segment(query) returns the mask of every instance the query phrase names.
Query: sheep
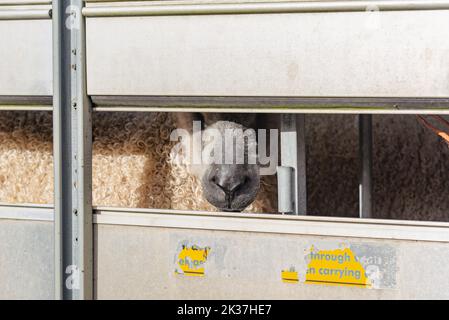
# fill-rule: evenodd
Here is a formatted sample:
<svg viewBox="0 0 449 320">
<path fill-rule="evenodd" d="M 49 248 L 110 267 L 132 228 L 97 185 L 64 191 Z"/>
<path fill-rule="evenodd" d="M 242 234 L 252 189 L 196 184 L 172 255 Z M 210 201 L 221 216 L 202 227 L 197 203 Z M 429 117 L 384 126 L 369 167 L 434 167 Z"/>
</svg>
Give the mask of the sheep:
<svg viewBox="0 0 449 320">
<path fill-rule="evenodd" d="M 385 126 L 383 130 L 375 129 L 375 148 L 381 148 L 377 158 L 383 161 L 375 161 L 375 181 L 380 177 L 390 180 L 380 183 L 375 183 L 374 197 L 375 203 L 375 217 L 432 220 L 436 219 L 444 220 L 449 218 L 448 206 L 445 198 L 447 187 L 447 172 L 444 168 L 444 152 L 440 143 L 422 130 L 412 117 L 395 116 L 397 132 L 391 132 L 394 127 Z M 224 155 L 219 155 L 220 164 L 203 164 L 200 173 L 202 187 L 205 197 L 209 202 L 223 211 L 240 211 L 256 197 L 259 175 L 257 165 L 241 164 L 224 164 Z M 385 195 L 377 196 L 379 188 L 388 188 L 395 185 L 395 181 L 400 174 L 407 174 L 407 180 L 414 177 L 402 168 L 399 174 L 397 168 L 400 163 L 406 161 L 414 164 L 413 151 L 403 154 L 404 158 L 396 163 L 389 162 L 390 155 L 384 151 L 400 151 L 398 147 L 388 150 L 389 146 L 399 142 L 406 144 L 413 143 L 422 139 L 427 140 L 426 145 L 415 149 L 425 156 L 435 150 L 435 156 L 434 168 L 425 174 L 432 177 L 431 183 L 443 185 L 440 194 L 436 189 L 432 195 L 425 195 L 426 190 L 422 190 L 420 194 L 415 194 L 416 205 L 405 205 L 401 208 L 393 208 L 398 199 L 391 203 L 389 199 L 394 199 L 394 194 L 403 194 L 401 201 L 406 201 L 411 196 L 409 192 L 402 192 L 414 186 L 417 190 L 421 186 L 430 187 L 426 176 L 421 176 L 425 183 L 418 181 L 391 190 L 391 195 Z M 211 128 L 218 129 L 219 145 L 227 153 L 232 153 L 234 146 L 224 143 L 225 130 L 236 130 L 243 128 L 253 128 L 257 129 L 279 127 L 279 122 L 269 121 L 277 117 L 264 117 L 252 114 L 205 114 L 188 117 L 184 114 L 178 114 L 178 125 L 192 129 L 192 120 L 202 118 L 204 123 L 205 133 Z M 354 196 L 357 192 L 346 192 L 342 191 L 338 197 L 329 196 L 333 190 L 329 190 L 319 199 L 313 200 L 316 191 L 312 189 L 309 212 L 313 215 L 321 215 L 325 212 L 333 212 L 329 208 L 346 206 L 336 204 L 316 210 L 312 204 L 327 202 L 326 197 L 335 200 L 346 196 L 356 208 L 358 201 Z M 446 142 L 449 142 L 449 137 L 447 133 L 431 125 L 424 117 L 418 116 L 418 120 Z M 338 175 L 339 167 L 334 167 L 335 161 L 335 156 L 326 160 L 327 170 L 323 170 L 327 176 Z M 358 156 L 357 152 L 358 146 L 353 144 L 353 163 L 349 167 L 349 171 L 359 167 L 358 161 L 354 161 Z M 345 184 L 349 180 L 347 175 L 329 186 L 336 187 L 342 185 L 346 188 Z M 419 197 L 440 198 L 439 203 L 419 202 Z M 325 153 L 321 149 L 319 154 L 309 157 L 310 168 L 314 167 L 315 158 L 322 157 Z M 449 129 L 449 122 L 441 117 L 433 116 L 432 118 Z M 393 138 L 386 146 L 377 143 L 377 138 Z M 397 135 L 407 123 L 410 127 L 411 132 Z M 357 210 L 337 213 L 341 216 L 354 215 Z M 345 141 L 333 139 L 332 144 L 341 147 Z M 353 177 L 354 187 L 358 185 L 358 176 L 354 173 Z M 316 134 L 310 138 L 321 137 L 322 132 L 314 132 L 312 127 L 311 132 Z M 357 137 L 356 126 L 353 126 L 352 138 Z M 319 145 L 320 141 L 307 144 L 312 148 Z M 317 188 L 322 188 L 322 181 L 318 181 Z M 425 164 L 417 163 L 417 170 Z M 381 125 L 375 117 L 375 126 Z M 190 127 L 185 123 L 187 118 L 190 123 Z M 341 125 L 341 120 L 335 123 Z M 425 147 L 431 147 L 427 151 Z M 442 163 L 443 167 L 437 167 Z M 431 161 L 427 163 L 432 166 Z M 380 201 L 375 200 L 380 197 Z M 414 208 L 419 207 L 419 211 Z M 389 173 L 386 177 L 385 172 Z M 241 130 L 239 134 L 243 135 Z"/>
<path fill-rule="evenodd" d="M 172 130 L 176 125 L 175 115 L 168 113 L 113 113 L 101 112 L 93 115 L 93 196 L 94 206 L 108 206 L 217 211 L 203 196 L 201 181 L 184 166 L 173 162 L 171 151 L 176 142 L 168 139 Z M 449 191 L 449 177 L 447 167 L 449 156 L 449 148 L 430 132 L 421 126 L 414 116 L 396 115 L 373 116 L 374 143 L 373 148 L 374 218 L 383 218 L 449 221 L 448 195 Z M 358 178 L 359 168 L 357 115 L 306 115 L 308 214 L 345 217 L 358 215 Z M 47 112 L 1 111 L 0 116 L 0 202 L 19 203 L 53 203 L 53 185 L 51 113 Z M 256 199 L 244 212 L 276 213 L 276 176 L 264 176 L 261 180 L 261 188 Z"/>
<path fill-rule="evenodd" d="M 92 161 L 93 205 L 100 206 L 216 211 L 217 209 L 208 203 L 202 195 L 202 189 L 197 177 L 189 172 L 185 165 L 174 163 L 170 153 L 175 143 L 169 139 L 171 131 L 175 129 L 174 115 L 169 113 L 105 113 L 93 114 L 93 156 Z M 52 116 L 50 112 L 19 112 L 5 111 L 0 113 L 0 202 L 49 204 L 53 202 Z M 275 177 L 267 177 L 261 180 L 261 189 L 256 200 L 247 208 L 245 212 L 263 212 L 272 213 L 276 212 L 276 194 Z"/>
<path fill-rule="evenodd" d="M 40 204 L 53 202 L 53 168 L 52 145 L 52 121 L 51 114 L 47 112 L 23 112 L 1 111 L 0 114 L 0 202 L 21 203 L 35 203 Z"/>
<path fill-rule="evenodd" d="M 272 150 L 262 156 L 267 156 L 269 167 L 261 166 L 257 155 L 262 152 L 258 148 L 258 144 L 268 146 L 270 141 L 258 141 L 258 135 L 255 129 L 273 129 L 279 126 L 278 121 L 272 121 L 277 117 L 269 117 L 265 115 L 229 113 L 176 113 L 177 128 L 184 129 L 183 139 L 184 149 L 180 149 L 179 153 L 183 153 L 184 159 L 188 159 L 190 171 L 197 175 L 202 187 L 204 198 L 221 211 L 241 212 L 253 202 L 259 191 L 261 175 L 274 175 L 277 162 L 277 149 Z M 270 134 L 263 136 L 269 138 Z M 193 161 L 196 154 L 197 160 Z M 193 145 L 197 142 L 197 148 Z"/>
</svg>

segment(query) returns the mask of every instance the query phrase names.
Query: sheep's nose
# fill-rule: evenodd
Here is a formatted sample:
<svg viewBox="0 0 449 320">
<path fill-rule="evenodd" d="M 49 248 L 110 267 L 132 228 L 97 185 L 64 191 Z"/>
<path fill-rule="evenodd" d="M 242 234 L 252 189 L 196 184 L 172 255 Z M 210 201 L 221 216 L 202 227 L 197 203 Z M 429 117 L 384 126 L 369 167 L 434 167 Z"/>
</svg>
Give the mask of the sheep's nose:
<svg viewBox="0 0 449 320">
<path fill-rule="evenodd" d="M 241 166 L 233 165 L 221 165 L 219 166 L 211 166 L 206 174 L 202 179 L 203 193 L 208 202 L 222 211 L 228 211 L 239 212 L 245 209 L 255 198 L 259 189 L 260 181 L 260 177 L 256 167 Z"/>
<path fill-rule="evenodd" d="M 226 195 L 231 198 L 228 200 L 232 200 L 236 191 L 240 189 L 249 181 L 249 177 L 246 175 L 229 175 L 217 173 L 210 177 L 210 181 L 221 189 Z"/>
</svg>

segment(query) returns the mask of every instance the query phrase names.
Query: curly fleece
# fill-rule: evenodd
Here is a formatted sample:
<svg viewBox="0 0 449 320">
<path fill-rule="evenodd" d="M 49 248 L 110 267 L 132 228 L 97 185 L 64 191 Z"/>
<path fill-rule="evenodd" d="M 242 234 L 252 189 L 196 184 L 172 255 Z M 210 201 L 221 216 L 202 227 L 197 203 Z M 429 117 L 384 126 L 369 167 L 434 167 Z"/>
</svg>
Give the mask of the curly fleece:
<svg viewBox="0 0 449 320">
<path fill-rule="evenodd" d="M 95 113 L 93 119 L 93 156 L 92 160 L 93 196 L 93 205 L 139 208 L 149 208 L 217 211 L 203 198 L 200 182 L 187 168 L 173 161 L 170 152 L 175 142 L 170 141 L 170 133 L 175 127 L 174 117 L 168 113 Z M 52 119 L 50 112 L 0 112 L 0 202 L 17 203 L 53 203 Z M 276 212 L 277 199 L 275 176 L 262 178 L 260 193 L 255 202 L 245 210 L 248 212 Z"/>
</svg>

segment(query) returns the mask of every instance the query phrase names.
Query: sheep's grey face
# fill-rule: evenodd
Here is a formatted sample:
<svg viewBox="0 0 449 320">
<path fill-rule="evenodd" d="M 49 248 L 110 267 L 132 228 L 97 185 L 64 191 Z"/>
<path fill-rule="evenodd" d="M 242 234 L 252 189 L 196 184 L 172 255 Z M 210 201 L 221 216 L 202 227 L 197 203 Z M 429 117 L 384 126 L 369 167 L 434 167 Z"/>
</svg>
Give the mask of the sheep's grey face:
<svg viewBox="0 0 449 320">
<path fill-rule="evenodd" d="M 207 201 L 222 211 L 229 211 L 238 212 L 242 211 L 253 202 L 257 195 L 260 185 L 260 178 L 259 167 L 257 163 L 257 151 L 256 132 L 252 129 L 246 129 L 241 125 L 234 122 L 226 121 L 218 121 L 204 130 L 203 135 L 203 147 L 202 149 L 203 157 L 207 162 L 202 172 L 201 181 L 204 195 Z"/>
</svg>

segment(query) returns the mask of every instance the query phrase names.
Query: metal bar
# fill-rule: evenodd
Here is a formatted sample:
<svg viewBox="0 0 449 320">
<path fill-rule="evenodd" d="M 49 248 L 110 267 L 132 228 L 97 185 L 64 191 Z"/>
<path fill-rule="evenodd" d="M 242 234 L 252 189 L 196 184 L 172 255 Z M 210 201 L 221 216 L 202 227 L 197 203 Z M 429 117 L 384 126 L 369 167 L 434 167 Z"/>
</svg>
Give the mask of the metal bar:
<svg viewBox="0 0 449 320">
<path fill-rule="evenodd" d="M 93 295 L 93 249 L 91 173 L 91 122 L 90 105 L 86 94 L 85 59 L 85 36 L 84 19 L 80 13 L 83 4 L 82 0 L 62 0 L 53 2 L 54 102 L 54 156 L 55 178 L 55 298 L 60 299 L 91 299 Z M 68 285 L 65 278 L 66 272 L 74 282 Z"/>
<path fill-rule="evenodd" d="M 372 115 L 359 115 L 359 148 L 360 170 L 359 195 L 359 214 L 360 218 L 372 218 Z"/>
<path fill-rule="evenodd" d="M 278 197 L 278 212 L 285 214 L 292 214 L 295 210 L 295 202 L 292 190 L 294 190 L 294 183 L 293 174 L 294 176 L 293 168 L 289 167 L 281 166 L 277 166 L 277 189 Z"/>
<path fill-rule="evenodd" d="M 333 12 L 348 12 L 373 10 L 386 11 L 415 10 L 444 10 L 449 9 L 449 1 L 445 0 L 400 0 L 394 1 L 385 0 L 383 1 L 337 1 L 315 2 L 283 2 L 261 3 L 238 3 L 216 4 L 154 5 L 129 6 L 117 7 L 87 7 L 82 10 L 83 14 L 87 17 L 106 17 L 129 16 L 195 15 L 238 14 L 291 13 Z"/>
<path fill-rule="evenodd" d="M 71 1 L 80 9 L 75 12 L 75 18 L 77 22 L 78 28 L 73 28 L 72 39 L 72 63 L 75 67 L 72 70 L 72 103 L 76 102 L 75 108 L 72 119 L 76 121 L 76 135 L 73 136 L 77 142 L 76 149 L 73 150 L 75 163 L 73 174 L 75 178 L 75 188 L 73 189 L 76 193 L 76 206 L 73 211 L 78 210 L 76 230 L 79 232 L 74 242 L 77 246 L 78 251 L 76 255 L 76 264 L 80 267 L 81 285 L 75 298 L 80 299 L 93 299 L 93 220 L 92 197 L 92 106 L 87 94 L 87 84 L 86 41 L 85 18 L 81 15 L 81 10 L 84 4 L 84 0 Z"/>
<path fill-rule="evenodd" d="M 361 110 L 371 110 L 375 112 L 396 113 L 401 113 L 408 112 L 412 113 L 426 111 L 449 112 L 449 98 L 383 98 L 355 97 L 351 98 L 335 97 L 227 97 L 199 96 L 94 96 L 91 97 L 94 106 L 98 109 L 102 109 L 105 111 L 121 111 L 120 108 L 126 109 L 131 108 L 135 109 L 152 107 L 169 109 L 176 108 L 180 109 L 187 108 L 225 108 L 232 109 L 255 108 L 265 110 L 281 110 L 281 112 L 303 110 L 325 110 L 330 112 L 337 111 L 341 111 L 357 113 Z"/>
<path fill-rule="evenodd" d="M 22 220 L 45 221 L 53 221 L 54 217 L 54 211 L 52 205 L 44 205 L 22 204 L 10 204 L 0 203 L 0 219 Z"/>
<path fill-rule="evenodd" d="M 102 112 L 202 112 L 225 113 L 252 113 L 295 114 L 386 114 L 409 115 L 415 115 L 419 114 L 426 115 L 449 115 L 449 110 L 434 109 L 418 110 L 389 110 L 351 109 L 347 108 L 335 109 L 325 109 L 327 108 L 313 109 L 308 108 L 300 109 L 292 109 L 268 107 L 266 108 L 245 108 L 239 107 L 235 108 L 219 107 L 221 108 L 201 107 L 145 107 L 141 106 L 137 107 L 114 107 L 101 106 L 93 108 L 93 111 Z"/>
<path fill-rule="evenodd" d="M 0 111 L 51 111 L 54 109 L 50 106 L 42 105 L 34 105 L 30 106 L 24 105 L 0 105 Z"/>
<path fill-rule="evenodd" d="M 47 204 L 33 203 L 22 203 L 4 202 L 0 202 L 0 207 L 9 207 L 28 208 L 43 208 L 52 209 L 55 207 L 51 204 Z"/>
<path fill-rule="evenodd" d="M 43 105 L 52 106 L 52 97 L 50 96 L 4 96 L 0 95 L 0 105 Z"/>
<path fill-rule="evenodd" d="M 55 262 L 54 266 L 55 280 L 55 299 L 63 299 L 64 295 L 64 267 L 63 248 L 64 244 L 63 237 L 63 221 L 64 219 L 63 212 L 67 210 L 66 200 L 63 196 L 62 192 L 63 186 L 62 178 L 67 176 L 66 168 L 63 165 L 66 152 L 63 142 L 62 131 L 64 127 L 63 123 L 66 123 L 65 101 L 68 94 L 62 78 L 62 69 L 65 63 L 63 52 L 63 42 L 64 27 L 63 23 L 65 18 L 62 4 L 56 0 L 52 5 L 53 15 L 52 19 L 53 53 L 53 138 L 54 176 L 54 204 L 55 208 L 54 225 L 54 229 L 55 233 L 54 238 Z"/>
<path fill-rule="evenodd" d="M 178 212 L 174 210 L 107 208 L 100 207 L 95 210 L 94 223 L 100 225 L 114 225 L 186 229 L 207 230 L 216 230 L 229 231 L 308 235 L 336 237 L 349 237 L 373 239 L 430 241 L 435 242 L 449 242 L 449 223 L 438 223 L 414 221 L 372 220 L 363 220 L 359 219 L 284 215 L 262 214 L 239 214 L 210 212 L 202 213 Z"/>
<path fill-rule="evenodd" d="M 449 222 L 422 221 L 420 220 L 404 220 L 378 219 L 362 220 L 358 218 L 319 216 L 282 215 L 269 213 L 253 213 L 231 212 L 218 212 L 187 210 L 168 209 L 146 208 L 112 207 L 104 206 L 93 206 L 94 214 L 98 215 L 106 213 L 126 214 L 127 213 L 144 215 L 149 214 L 179 215 L 196 216 L 208 216 L 234 218 L 239 217 L 251 220 L 252 219 L 284 220 L 313 221 L 328 222 L 343 223 L 373 225 L 384 225 L 407 226 L 423 226 L 449 228 Z"/>
<path fill-rule="evenodd" d="M 24 20 L 45 19 L 50 19 L 51 17 L 51 10 L 47 9 L 27 9 L 25 10 L 0 10 L 0 20 Z"/>
<path fill-rule="evenodd" d="M 305 119 L 305 115 L 301 114 L 295 115 L 296 117 L 297 146 L 297 158 L 296 162 L 297 166 L 296 174 L 295 179 L 296 177 L 297 203 L 297 209 L 298 214 L 303 215 L 307 215 L 307 185 L 306 162 L 306 142 Z"/>
<path fill-rule="evenodd" d="M 13 6 L 32 5 L 48 5 L 52 3 L 52 1 L 50 0 L 25 0 L 19 1 L 21 0 L 17 0 L 15 1 L 4 1 L 0 2 L 0 6 Z"/>
<path fill-rule="evenodd" d="M 351 98 L 335 97 L 240 97 L 176 96 L 91 96 L 95 111 L 120 112 L 207 112 L 270 113 L 322 113 L 331 114 L 335 113 L 352 114 L 437 114 L 441 115 L 449 114 L 449 98 L 381 98 L 355 97 Z"/>
<path fill-rule="evenodd" d="M 292 168 L 292 186 L 291 190 L 292 194 L 291 198 L 293 202 L 294 214 L 299 215 L 306 215 L 307 213 L 306 177 L 305 138 L 305 115 L 283 114 L 281 116 L 281 165 L 284 167 L 288 167 Z"/>
</svg>

